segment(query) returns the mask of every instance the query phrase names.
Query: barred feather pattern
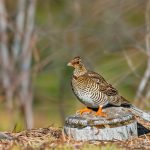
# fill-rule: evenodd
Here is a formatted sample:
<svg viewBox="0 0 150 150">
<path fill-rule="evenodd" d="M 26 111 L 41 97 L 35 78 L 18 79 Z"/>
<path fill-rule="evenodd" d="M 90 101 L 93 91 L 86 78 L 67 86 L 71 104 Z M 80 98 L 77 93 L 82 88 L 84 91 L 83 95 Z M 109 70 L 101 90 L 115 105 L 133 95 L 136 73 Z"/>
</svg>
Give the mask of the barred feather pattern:
<svg viewBox="0 0 150 150">
<path fill-rule="evenodd" d="M 99 74 L 92 71 L 88 71 L 84 66 L 81 60 L 81 57 L 77 56 L 68 63 L 68 66 L 70 66 L 74 68 L 74 70 L 72 78 L 72 88 L 77 98 L 84 104 L 89 107 L 93 108 L 97 108 L 100 106 L 104 106 L 108 104 L 108 103 L 113 105 L 120 106 L 128 106 L 128 109 L 133 113 L 143 119 L 150 122 L 150 114 L 141 110 L 130 103 L 124 98 L 121 96 L 120 96 L 118 92 L 111 84 L 107 83 L 105 79 L 100 75 Z"/>
<path fill-rule="evenodd" d="M 108 105 L 106 104 L 111 103 L 115 105 L 120 106 L 121 104 L 121 100 L 120 102 L 121 97 L 117 95 L 113 96 L 109 96 L 105 94 L 105 93 L 101 91 L 100 86 L 100 85 L 95 82 L 89 77 L 85 76 L 87 75 L 83 75 L 78 77 L 73 76 L 72 81 L 72 88 L 75 94 L 80 101 L 87 106 L 93 108 L 97 108 L 101 105 L 102 106 Z"/>
</svg>

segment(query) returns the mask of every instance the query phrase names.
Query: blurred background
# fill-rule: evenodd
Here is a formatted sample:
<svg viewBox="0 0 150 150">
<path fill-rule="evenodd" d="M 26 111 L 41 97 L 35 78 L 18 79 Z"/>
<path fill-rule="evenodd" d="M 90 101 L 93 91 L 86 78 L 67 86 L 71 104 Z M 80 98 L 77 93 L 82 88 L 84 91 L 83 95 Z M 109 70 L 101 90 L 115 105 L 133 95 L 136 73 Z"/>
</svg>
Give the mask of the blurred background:
<svg viewBox="0 0 150 150">
<path fill-rule="evenodd" d="M 119 0 L 53 0 L 0 0 L 0 90 L 0 130 L 18 131 L 26 128 L 39 127 L 45 127 L 52 125 L 59 127 L 63 125 L 65 117 L 74 113 L 83 106 L 75 97 L 72 92 L 70 82 L 73 69 L 66 67 L 67 62 L 75 56 L 81 56 L 88 68 L 99 73 L 110 83 L 119 90 L 120 94 L 140 108 L 150 110 L 150 0 L 131 0 L 133 1 Z"/>
</svg>

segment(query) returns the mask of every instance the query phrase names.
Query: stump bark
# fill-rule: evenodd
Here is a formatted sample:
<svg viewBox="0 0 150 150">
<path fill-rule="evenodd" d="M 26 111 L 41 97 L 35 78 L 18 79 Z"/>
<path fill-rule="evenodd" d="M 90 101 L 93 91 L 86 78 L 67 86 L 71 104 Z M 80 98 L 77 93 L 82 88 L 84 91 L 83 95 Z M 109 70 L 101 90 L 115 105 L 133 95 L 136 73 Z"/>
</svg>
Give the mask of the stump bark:
<svg viewBox="0 0 150 150">
<path fill-rule="evenodd" d="M 128 111 L 128 110 L 121 107 L 110 107 L 112 108 L 108 108 L 104 109 L 108 116 L 104 118 L 99 116 L 95 116 L 94 113 L 88 114 L 89 113 L 85 113 L 82 115 L 78 114 L 67 117 L 65 121 L 64 129 L 64 133 L 71 138 L 78 141 L 82 141 L 99 140 L 125 140 L 129 139 L 138 135 L 137 128 L 137 122 L 134 117 L 133 114 Z"/>
</svg>

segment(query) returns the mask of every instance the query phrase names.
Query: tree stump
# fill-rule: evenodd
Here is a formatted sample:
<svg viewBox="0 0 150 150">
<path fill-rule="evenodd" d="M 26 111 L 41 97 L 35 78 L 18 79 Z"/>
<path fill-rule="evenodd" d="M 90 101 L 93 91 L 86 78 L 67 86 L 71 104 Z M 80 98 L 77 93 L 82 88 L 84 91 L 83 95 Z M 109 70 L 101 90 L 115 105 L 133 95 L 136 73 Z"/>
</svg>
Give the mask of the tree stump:
<svg viewBox="0 0 150 150">
<path fill-rule="evenodd" d="M 107 113 L 108 116 L 104 118 L 105 117 L 96 116 L 95 117 L 94 112 L 89 114 L 87 113 L 81 114 L 83 115 L 78 114 L 71 116 L 67 117 L 65 121 L 64 129 L 64 133 L 71 138 L 78 141 L 82 141 L 101 140 L 125 140 L 129 139 L 138 135 L 137 128 L 137 122 L 134 117 L 132 113 L 130 113 L 127 109 L 120 107 L 109 107 L 111 108 L 106 108 L 102 110 Z"/>
</svg>

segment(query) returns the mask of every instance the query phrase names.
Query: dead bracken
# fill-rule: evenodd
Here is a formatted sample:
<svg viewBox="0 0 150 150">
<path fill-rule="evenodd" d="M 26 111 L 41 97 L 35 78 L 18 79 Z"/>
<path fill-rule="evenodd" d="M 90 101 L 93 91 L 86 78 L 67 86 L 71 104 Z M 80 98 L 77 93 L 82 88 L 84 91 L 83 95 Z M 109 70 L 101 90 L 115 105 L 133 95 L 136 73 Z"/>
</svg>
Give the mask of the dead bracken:
<svg viewBox="0 0 150 150">
<path fill-rule="evenodd" d="M 64 134 L 62 129 L 61 128 L 49 127 L 47 128 L 41 128 L 37 129 L 27 130 L 17 133 L 5 133 L 8 135 L 12 137 L 13 138 L 12 140 L 4 139 L 0 140 L 0 149 L 6 149 L 4 150 L 15 149 L 19 150 L 22 149 L 26 149 L 30 150 L 35 149 L 53 149 L 51 148 L 60 149 L 81 149 L 92 148 L 93 150 L 105 146 L 109 148 L 117 150 L 118 149 L 123 149 L 127 150 L 134 149 L 141 149 L 143 150 L 150 149 L 150 133 L 140 136 L 139 137 L 124 141 L 97 141 L 81 142 L 77 142 L 72 139 L 67 138 Z M 142 126 L 143 124 L 146 128 L 150 127 L 150 123 L 146 123 L 142 122 Z"/>
</svg>

